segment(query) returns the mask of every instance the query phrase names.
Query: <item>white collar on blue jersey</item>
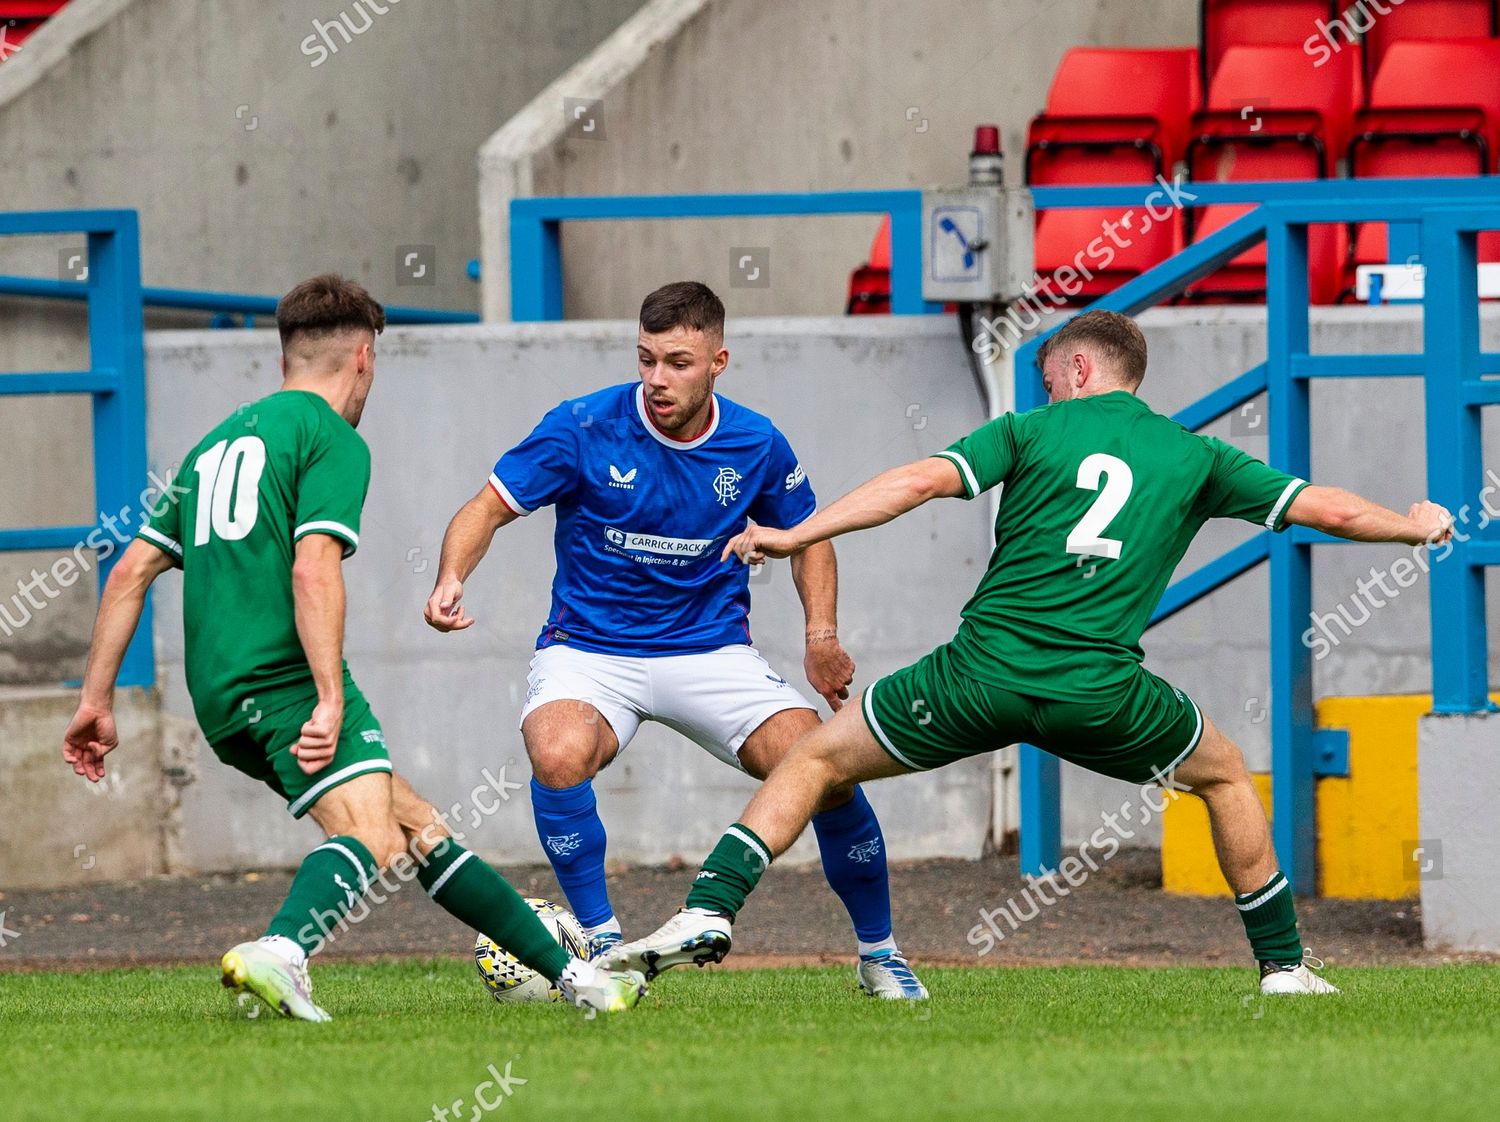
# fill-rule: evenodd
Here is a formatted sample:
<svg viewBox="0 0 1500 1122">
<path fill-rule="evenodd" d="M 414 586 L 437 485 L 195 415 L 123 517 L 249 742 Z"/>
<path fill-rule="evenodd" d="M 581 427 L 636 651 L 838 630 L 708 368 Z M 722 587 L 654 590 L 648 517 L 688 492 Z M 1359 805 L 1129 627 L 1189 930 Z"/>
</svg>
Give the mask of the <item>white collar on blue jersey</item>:
<svg viewBox="0 0 1500 1122">
<path fill-rule="evenodd" d="M 711 406 L 712 413 L 710 423 L 700 435 L 690 440 L 678 440 L 667 435 L 660 430 L 650 416 L 644 400 L 644 385 L 636 386 L 635 401 L 637 413 L 645 429 L 660 443 L 675 450 L 684 451 L 695 449 L 708 441 L 715 434 L 720 421 L 721 413 L 716 394 L 712 397 Z"/>
</svg>

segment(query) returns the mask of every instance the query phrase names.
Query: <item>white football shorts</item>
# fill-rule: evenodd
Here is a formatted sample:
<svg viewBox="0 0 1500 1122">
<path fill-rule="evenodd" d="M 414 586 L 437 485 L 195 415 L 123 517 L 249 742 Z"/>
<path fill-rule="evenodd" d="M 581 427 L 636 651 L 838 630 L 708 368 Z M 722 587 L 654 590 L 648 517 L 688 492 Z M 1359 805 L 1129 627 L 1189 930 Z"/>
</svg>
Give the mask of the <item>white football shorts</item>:
<svg viewBox="0 0 1500 1122">
<path fill-rule="evenodd" d="M 745 741 L 766 719 L 786 709 L 817 709 L 799 690 L 775 673 L 755 649 L 747 645 L 730 645 L 710 652 L 679 656 L 635 657 L 593 653 L 558 644 L 538 650 L 530 665 L 528 695 L 519 720 L 523 723 L 532 710 L 550 702 L 569 700 L 588 702 L 608 720 L 623 752 L 644 720 L 653 720 L 676 730 L 724 762 L 742 770 L 737 754 Z"/>
</svg>

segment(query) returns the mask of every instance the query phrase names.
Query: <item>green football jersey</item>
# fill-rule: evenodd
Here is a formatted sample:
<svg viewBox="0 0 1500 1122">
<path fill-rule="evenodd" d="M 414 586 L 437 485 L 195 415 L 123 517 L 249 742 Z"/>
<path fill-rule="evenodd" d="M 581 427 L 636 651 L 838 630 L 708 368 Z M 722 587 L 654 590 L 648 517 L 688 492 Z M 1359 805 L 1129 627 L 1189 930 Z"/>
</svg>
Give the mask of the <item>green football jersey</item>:
<svg viewBox="0 0 1500 1122">
<path fill-rule="evenodd" d="M 185 458 L 174 482 L 182 490 L 158 503 L 137 536 L 167 552 L 182 570 L 186 679 L 200 726 L 210 742 L 244 726 L 255 712 L 275 710 L 278 700 L 314 691 L 311 672 L 296 629 L 291 578 L 295 540 L 317 532 L 342 540 L 345 558 L 357 549 L 361 513 L 370 478 L 370 453 L 362 437 L 317 394 L 283 390 L 241 409 L 214 428 Z"/>
<path fill-rule="evenodd" d="M 955 668 L 978 680 L 1037 697 L 1076 701 L 1123 688 L 1142 661 L 1141 636 L 1174 571 L 1199 528 L 1212 517 L 1240 518 L 1281 531 L 1289 504 L 1306 482 L 1274 469 L 1218 439 L 1201 436 L 1156 413 L 1132 392 L 1115 391 L 1001 416 L 938 454 L 958 466 L 968 499 L 1004 483 L 995 531 L 996 544 L 983 579 L 963 610 L 963 622 L 952 644 Z"/>
</svg>

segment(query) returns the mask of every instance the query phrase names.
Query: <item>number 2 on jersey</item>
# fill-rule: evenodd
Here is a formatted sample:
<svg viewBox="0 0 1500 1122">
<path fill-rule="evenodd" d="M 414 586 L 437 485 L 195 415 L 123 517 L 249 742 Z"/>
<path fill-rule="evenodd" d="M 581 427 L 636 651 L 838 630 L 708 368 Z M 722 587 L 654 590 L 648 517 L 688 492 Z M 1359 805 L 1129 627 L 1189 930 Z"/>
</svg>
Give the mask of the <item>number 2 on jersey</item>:
<svg viewBox="0 0 1500 1122">
<path fill-rule="evenodd" d="M 257 521 L 259 510 L 258 486 L 266 463 L 266 446 L 258 436 L 244 436 L 233 441 L 221 440 L 200 454 L 194 465 L 199 480 L 194 542 L 195 546 L 206 545 L 213 535 L 225 541 L 239 541 L 249 534 Z"/>
<path fill-rule="evenodd" d="M 1086 457 L 1079 466 L 1076 487 L 1100 492 L 1066 540 L 1066 553 L 1119 559 L 1123 543 L 1118 539 L 1104 537 L 1104 532 L 1128 500 L 1133 486 L 1133 474 L 1129 466 L 1117 457 L 1102 453 L 1095 453 Z"/>
</svg>

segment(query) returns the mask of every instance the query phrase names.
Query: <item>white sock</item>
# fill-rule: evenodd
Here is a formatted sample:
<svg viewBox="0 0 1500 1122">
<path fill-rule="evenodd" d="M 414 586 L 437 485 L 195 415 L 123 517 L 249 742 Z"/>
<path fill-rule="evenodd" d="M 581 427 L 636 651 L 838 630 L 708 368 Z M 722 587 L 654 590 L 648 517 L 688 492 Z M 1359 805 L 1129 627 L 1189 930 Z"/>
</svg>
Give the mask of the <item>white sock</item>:
<svg viewBox="0 0 1500 1122">
<path fill-rule="evenodd" d="M 304 966 L 307 961 L 307 955 L 301 946 L 295 941 L 283 935 L 268 935 L 260 938 L 257 942 L 286 960 L 293 966 Z"/>
<path fill-rule="evenodd" d="M 588 937 L 592 938 L 603 932 L 611 932 L 617 934 L 622 934 L 622 928 L 617 918 L 612 914 L 603 922 L 594 926 L 586 926 L 582 929 Z"/>
<path fill-rule="evenodd" d="M 593 964 L 582 959 L 574 957 L 570 961 L 559 980 L 574 988 L 595 986 L 598 981 L 598 968 Z"/>
<path fill-rule="evenodd" d="M 889 936 L 879 942 L 869 943 L 860 940 L 858 944 L 858 953 L 863 956 L 873 955 L 885 952 L 900 953 L 893 936 Z"/>
</svg>

